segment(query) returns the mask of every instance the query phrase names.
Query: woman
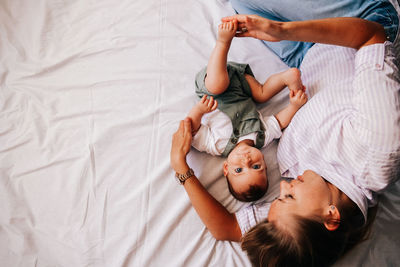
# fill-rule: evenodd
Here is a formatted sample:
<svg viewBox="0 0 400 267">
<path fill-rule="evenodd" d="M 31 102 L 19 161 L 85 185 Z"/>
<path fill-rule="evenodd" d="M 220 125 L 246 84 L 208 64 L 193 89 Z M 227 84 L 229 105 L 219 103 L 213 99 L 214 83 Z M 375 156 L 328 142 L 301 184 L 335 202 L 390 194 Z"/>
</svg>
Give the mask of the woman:
<svg viewBox="0 0 400 267">
<path fill-rule="evenodd" d="M 291 22 L 292 17 L 285 17 L 285 7 L 279 19 L 287 22 L 272 20 L 255 15 L 240 15 L 224 18 L 223 21 L 237 20 L 241 29 L 240 37 L 253 37 L 269 42 L 284 40 L 332 44 L 337 46 L 315 44 L 293 49 L 294 53 L 305 55 L 300 57 L 303 82 L 311 99 L 296 115 L 282 136 L 278 149 L 278 160 L 282 176 L 295 179 L 290 183 L 282 182 L 280 197 L 273 202 L 268 213 L 268 209 L 262 210 L 263 215 L 253 221 L 263 217 L 267 219 L 248 231 L 254 225 L 241 221 L 241 214 L 231 214 L 208 194 L 191 172 L 186 175 L 184 185 L 194 207 L 211 233 L 218 239 L 239 241 L 244 233 L 242 246 L 255 266 L 323 266 L 331 264 L 347 250 L 362 238 L 368 221 L 368 207 L 375 205 L 375 193 L 382 190 L 399 176 L 400 126 L 399 72 L 394 55 L 393 44 L 386 40 L 394 40 L 397 30 L 397 22 L 393 18 L 376 22 L 357 18 L 333 18 Z M 171 153 L 171 165 L 178 174 L 184 174 L 190 169 L 185 159 L 190 147 L 191 137 L 190 120 L 186 119 L 174 135 Z M 375 8 L 373 13 L 393 13 L 384 1 L 372 1 L 386 4 Z M 279 1 L 292 4 L 291 9 L 296 10 L 296 1 Z M 235 9 L 240 11 L 241 7 L 233 3 Z M 258 212 L 254 206 L 250 213 Z M 269 12 L 262 6 L 263 13 Z M 281 43 L 284 51 L 286 43 Z M 338 3 L 349 1 L 334 1 Z"/>
</svg>

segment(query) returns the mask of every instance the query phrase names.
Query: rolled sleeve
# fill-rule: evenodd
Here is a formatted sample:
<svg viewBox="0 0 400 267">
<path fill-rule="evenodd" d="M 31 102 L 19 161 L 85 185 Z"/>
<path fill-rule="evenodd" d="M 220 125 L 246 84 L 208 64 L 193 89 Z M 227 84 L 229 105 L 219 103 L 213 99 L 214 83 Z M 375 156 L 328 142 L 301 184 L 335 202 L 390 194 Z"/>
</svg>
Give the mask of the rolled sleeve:
<svg viewBox="0 0 400 267">
<path fill-rule="evenodd" d="M 282 131 L 278 122 L 275 116 L 269 116 L 267 117 L 262 119 L 263 122 L 266 130 L 265 132 L 265 136 L 264 147 L 266 146 L 275 139 L 277 139 L 281 137 L 282 133 Z"/>
<path fill-rule="evenodd" d="M 199 129 L 195 136 L 193 137 L 192 142 L 192 146 L 201 152 L 205 152 L 210 154 L 214 156 L 220 156 L 221 154 L 216 145 L 216 142 L 213 134 L 211 130 L 208 126 L 202 124 Z"/>
<path fill-rule="evenodd" d="M 241 209 L 237 212 L 235 214 L 238 223 L 242 234 L 242 236 L 257 224 L 267 218 L 271 203 L 265 202 L 264 201 L 256 204 L 251 204 L 251 205 Z"/>
<path fill-rule="evenodd" d="M 400 107 L 399 90 L 400 90 L 398 66 L 395 65 L 395 58 L 391 49 L 391 43 L 387 42 L 383 44 L 376 44 L 363 47 L 356 53 L 355 64 L 356 72 L 353 85 L 354 89 L 354 93 L 353 100 L 355 111 L 352 121 L 352 125 L 361 143 L 366 144 L 372 148 L 382 150 L 390 150 L 399 145 L 400 135 Z"/>
<path fill-rule="evenodd" d="M 362 187 L 377 193 L 394 180 L 398 179 L 400 152 L 400 94 L 399 71 L 390 41 L 384 44 L 376 44 L 367 46 L 362 48 L 357 52 L 355 60 L 356 73 L 353 85 L 354 89 L 353 102 L 353 107 L 354 111 L 349 121 L 342 130 L 347 139 L 352 140 L 352 151 L 358 151 L 358 158 L 360 163 L 359 174 L 361 178 L 358 182 Z M 351 155 L 357 155 L 348 148 L 346 154 Z"/>
</svg>

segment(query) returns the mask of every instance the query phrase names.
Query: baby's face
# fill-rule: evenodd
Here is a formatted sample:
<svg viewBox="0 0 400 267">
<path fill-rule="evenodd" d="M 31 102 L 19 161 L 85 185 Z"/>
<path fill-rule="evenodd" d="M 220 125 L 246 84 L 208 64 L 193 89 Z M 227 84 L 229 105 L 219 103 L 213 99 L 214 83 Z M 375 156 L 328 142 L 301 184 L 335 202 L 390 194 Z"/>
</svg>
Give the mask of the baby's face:
<svg viewBox="0 0 400 267">
<path fill-rule="evenodd" d="M 260 150 L 254 147 L 248 146 L 237 146 L 229 155 L 227 159 L 224 164 L 224 174 L 229 177 L 229 181 L 232 187 L 235 191 L 239 193 L 248 191 L 250 185 L 256 185 L 260 187 L 267 187 L 266 166 L 263 155 Z"/>
</svg>

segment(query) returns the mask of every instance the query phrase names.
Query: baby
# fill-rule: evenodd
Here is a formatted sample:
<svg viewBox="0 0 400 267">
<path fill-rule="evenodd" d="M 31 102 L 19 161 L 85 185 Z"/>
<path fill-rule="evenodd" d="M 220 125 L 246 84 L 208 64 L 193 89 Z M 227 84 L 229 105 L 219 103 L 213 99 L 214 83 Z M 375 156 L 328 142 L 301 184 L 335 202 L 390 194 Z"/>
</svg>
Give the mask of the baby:
<svg viewBox="0 0 400 267">
<path fill-rule="evenodd" d="M 223 165 L 223 171 L 228 183 L 229 190 L 236 199 L 247 202 L 257 200 L 265 194 L 268 186 L 264 157 L 260 150 L 267 145 L 274 139 L 281 136 L 281 130 L 287 127 L 293 116 L 307 101 L 305 89 L 300 78 L 300 71 L 294 67 L 283 72 L 271 75 L 264 84 L 260 84 L 254 77 L 249 65 L 227 62 L 227 55 L 233 38 L 237 29 L 237 20 L 219 24 L 217 41 L 209 60 L 207 67 L 200 71 L 196 77 L 196 92 L 201 99 L 191 110 L 188 115 L 192 124 L 193 141 L 192 146 L 199 150 L 214 155 L 219 155 L 227 158 Z M 288 106 L 273 116 L 264 117 L 257 111 L 255 102 L 261 103 L 267 101 L 287 86 L 290 90 L 290 102 Z"/>
</svg>

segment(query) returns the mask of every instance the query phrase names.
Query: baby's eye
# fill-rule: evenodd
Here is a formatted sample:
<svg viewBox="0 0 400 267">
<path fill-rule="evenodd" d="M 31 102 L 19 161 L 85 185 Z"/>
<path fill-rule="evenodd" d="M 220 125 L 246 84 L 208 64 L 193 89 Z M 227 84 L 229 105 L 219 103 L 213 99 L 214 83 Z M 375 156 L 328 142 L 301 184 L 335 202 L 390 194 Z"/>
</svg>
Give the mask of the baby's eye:
<svg viewBox="0 0 400 267">
<path fill-rule="evenodd" d="M 242 172 L 242 168 L 237 168 L 236 167 L 235 172 L 238 173 Z"/>
<path fill-rule="evenodd" d="M 260 169 L 261 167 L 261 165 L 259 164 L 255 164 L 257 165 L 253 165 L 252 168 L 255 169 Z"/>
</svg>

